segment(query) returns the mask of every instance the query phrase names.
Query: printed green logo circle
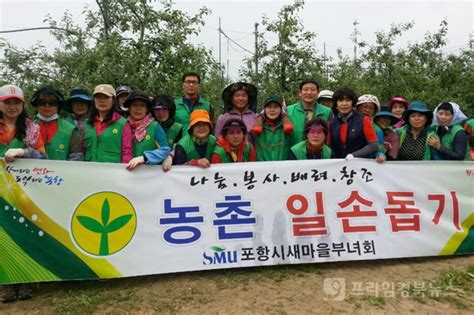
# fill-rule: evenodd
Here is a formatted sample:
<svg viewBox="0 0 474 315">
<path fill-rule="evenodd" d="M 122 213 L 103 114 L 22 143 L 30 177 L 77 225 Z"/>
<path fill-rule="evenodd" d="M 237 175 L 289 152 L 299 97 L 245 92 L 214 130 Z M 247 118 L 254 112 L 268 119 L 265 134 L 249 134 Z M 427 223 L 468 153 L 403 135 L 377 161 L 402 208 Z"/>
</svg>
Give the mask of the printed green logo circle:
<svg viewBox="0 0 474 315">
<path fill-rule="evenodd" d="M 91 254 L 99 256 L 105 256 L 113 254 L 123 249 L 131 240 L 135 234 L 137 223 L 137 218 L 135 210 L 129 200 L 119 194 L 112 192 L 101 192 L 89 196 L 82 201 L 76 209 L 72 218 L 71 227 L 71 231 L 76 244 L 85 251 Z"/>
</svg>

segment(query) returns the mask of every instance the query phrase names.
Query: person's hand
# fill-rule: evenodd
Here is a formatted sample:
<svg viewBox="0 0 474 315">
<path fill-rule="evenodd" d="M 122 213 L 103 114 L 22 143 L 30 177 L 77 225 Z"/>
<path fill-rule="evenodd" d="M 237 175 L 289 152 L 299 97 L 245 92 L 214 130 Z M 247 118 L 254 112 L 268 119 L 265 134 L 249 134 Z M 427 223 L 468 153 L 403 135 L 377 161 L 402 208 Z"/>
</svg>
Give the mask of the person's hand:
<svg viewBox="0 0 474 315">
<path fill-rule="evenodd" d="M 209 160 L 205 158 L 202 158 L 197 161 L 199 167 L 203 168 L 207 168 L 210 167 L 210 163 L 211 164 Z"/>
<path fill-rule="evenodd" d="M 438 150 L 439 150 L 441 146 L 440 139 L 436 136 L 430 136 L 428 139 L 428 144 L 432 147 Z"/>
<path fill-rule="evenodd" d="M 162 164 L 162 168 L 164 172 L 168 172 L 171 168 L 173 159 L 171 155 L 170 155 L 168 156 L 167 156 L 165 160 L 164 160 Z"/>
<path fill-rule="evenodd" d="M 351 154 L 347 154 L 345 158 L 345 160 L 350 160 L 354 158 L 355 157 Z"/>
<path fill-rule="evenodd" d="M 9 149 L 5 152 L 4 157 L 6 162 L 13 162 L 16 158 L 24 156 L 26 151 L 27 150 L 19 148 L 17 149 Z"/>
<path fill-rule="evenodd" d="M 386 151 L 390 151 L 392 148 L 392 144 L 389 142 L 385 141 L 384 143 L 384 147 Z"/>
<path fill-rule="evenodd" d="M 381 154 L 376 157 L 376 161 L 379 163 L 381 163 L 385 162 L 386 158 L 387 157 L 383 154 Z"/>
<path fill-rule="evenodd" d="M 129 161 L 129 162 L 126 167 L 126 169 L 130 171 L 137 167 L 138 166 L 145 163 L 144 158 L 143 156 L 138 156 L 140 157 L 136 157 Z"/>
</svg>

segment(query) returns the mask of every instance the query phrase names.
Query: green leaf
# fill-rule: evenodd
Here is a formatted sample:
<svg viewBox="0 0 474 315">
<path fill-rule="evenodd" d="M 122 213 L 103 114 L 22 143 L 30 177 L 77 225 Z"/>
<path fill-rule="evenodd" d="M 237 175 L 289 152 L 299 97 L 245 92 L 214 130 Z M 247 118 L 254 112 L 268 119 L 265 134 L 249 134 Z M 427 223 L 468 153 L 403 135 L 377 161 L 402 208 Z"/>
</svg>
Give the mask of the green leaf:
<svg viewBox="0 0 474 315">
<path fill-rule="evenodd" d="M 90 217 L 84 216 L 77 216 L 77 219 L 82 226 L 91 231 L 97 233 L 103 233 L 104 229 L 105 229 L 101 224 L 101 223 L 94 219 Z"/>
<path fill-rule="evenodd" d="M 109 203 L 107 198 L 106 197 L 102 206 L 101 212 L 102 224 L 103 226 L 107 226 L 110 216 L 110 208 Z"/>
<path fill-rule="evenodd" d="M 213 246 L 210 248 L 216 252 L 222 252 L 226 249 L 224 248 L 222 248 L 217 246 Z"/>
<path fill-rule="evenodd" d="M 128 214 L 119 217 L 110 222 L 105 228 L 108 233 L 110 233 L 118 230 L 125 226 L 129 221 L 132 217 L 132 214 Z"/>
</svg>

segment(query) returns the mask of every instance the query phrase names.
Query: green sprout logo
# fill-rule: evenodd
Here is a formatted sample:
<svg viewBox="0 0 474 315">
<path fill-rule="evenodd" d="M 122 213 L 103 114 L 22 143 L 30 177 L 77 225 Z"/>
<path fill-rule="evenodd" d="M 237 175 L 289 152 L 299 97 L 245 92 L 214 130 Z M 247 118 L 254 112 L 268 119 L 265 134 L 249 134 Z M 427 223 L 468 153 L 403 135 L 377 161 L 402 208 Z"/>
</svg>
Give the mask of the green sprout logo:
<svg viewBox="0 0 474 315">
<path fill-rule="evenodd" d="M 216 252 L 222 252 L 226 249 L 224 248 L 222 248 L 218 246 L 211 246 L 211 249 L 215 251 Z"/>
<path fill-rule="evenodd" d="M 134 208 L 128 200 L 122 196 L 118 194 L 110 192 L 102 192 L 90 196 L 83 200 L 76 210 L 73 217 L 72 224 L 72 234 L 77 244 L 84 250 L 92 254 L 102 256 L 110 255 L 124 248 L 132 238 L 136 228 L 136 217 Z"/>
</svg>

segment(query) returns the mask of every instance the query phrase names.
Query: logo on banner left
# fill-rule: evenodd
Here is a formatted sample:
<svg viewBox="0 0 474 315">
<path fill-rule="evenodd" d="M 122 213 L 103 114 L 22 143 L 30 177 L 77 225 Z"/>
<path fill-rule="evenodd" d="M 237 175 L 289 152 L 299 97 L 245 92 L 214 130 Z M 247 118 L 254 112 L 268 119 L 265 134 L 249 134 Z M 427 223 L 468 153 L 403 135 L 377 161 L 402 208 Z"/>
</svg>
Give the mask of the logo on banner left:
<svg viewBox="0 0 474 315">
<path fill-rule="evenodd" d="M 112 192 L 100 192 L 89 196 L 82 201 L 76 209 L 72 218 L 71 227 L 72 235 L 77 245 L 83 250 L 93 255 L 102 256 L 107 256 L 118 252 L 125 248 L 132 239 L 135 233 L 137 224 L 137 218 L 135 210 L 133 206 L 129 200 L 120 194 Z"/>
</svg>

